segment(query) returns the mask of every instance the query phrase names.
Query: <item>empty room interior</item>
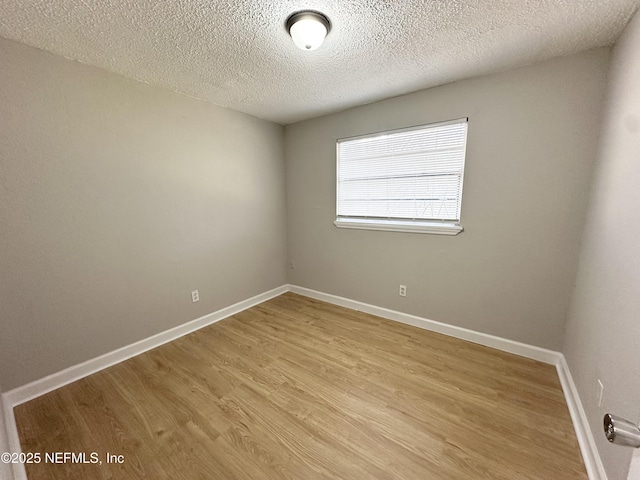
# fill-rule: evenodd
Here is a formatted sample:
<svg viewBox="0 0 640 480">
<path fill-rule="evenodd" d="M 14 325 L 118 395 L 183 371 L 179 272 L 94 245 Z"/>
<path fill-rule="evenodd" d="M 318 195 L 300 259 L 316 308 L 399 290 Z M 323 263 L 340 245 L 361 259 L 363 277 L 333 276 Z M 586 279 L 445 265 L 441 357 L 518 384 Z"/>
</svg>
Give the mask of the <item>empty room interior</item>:
<svg viewBox="0 0 640 480">
<path fill-rule="evenodd" d="M 239 1 L 0 0 L 0 479 L 544 479 L 639 480 L 640 474 L 640 17 L 638 0 L 512 1 Z"/>
</svg>

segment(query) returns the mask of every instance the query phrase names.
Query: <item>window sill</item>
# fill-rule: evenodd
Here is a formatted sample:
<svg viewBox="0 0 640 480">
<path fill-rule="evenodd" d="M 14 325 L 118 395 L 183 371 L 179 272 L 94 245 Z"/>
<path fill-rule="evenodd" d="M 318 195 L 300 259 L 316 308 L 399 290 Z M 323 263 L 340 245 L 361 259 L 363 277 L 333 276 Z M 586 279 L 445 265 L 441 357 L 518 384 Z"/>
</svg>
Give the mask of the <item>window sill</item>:
<svg viewBox="0 0 640 480">
<path fill-rule="evenodd" d="M 427 222 L 411 221 L 389 220 L 376 220 L 348 218 L 338 218 L 333 223 L 339 228 L 343 228 L 386 231 L 399 232 L 419 233 L 445 235 L 456 235 L 463 231 L 463 227 L 457 224 L 441 222 Z"/>
</svg>

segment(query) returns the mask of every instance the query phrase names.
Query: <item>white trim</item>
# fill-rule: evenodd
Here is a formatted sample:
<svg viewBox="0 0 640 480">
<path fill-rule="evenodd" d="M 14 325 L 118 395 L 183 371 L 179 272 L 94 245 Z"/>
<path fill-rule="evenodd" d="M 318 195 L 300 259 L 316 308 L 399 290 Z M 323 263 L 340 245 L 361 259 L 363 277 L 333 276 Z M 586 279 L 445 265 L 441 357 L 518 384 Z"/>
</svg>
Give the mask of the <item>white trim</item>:
<svg viewBox="0 0 640 480">
<path fill-rule="evenodd" d="M 376 306 L 338 296 L 317 291 L 300 286 L 290 285 L 290 291 L 302 295 L 344 307 L 364 312 L 464 340 L 494 348 L 556 366 L 559 378 L 570 414 L 587 472 L 590 480 L 608 480 L 600 457 L 584 410 L 565 358 L 562 353 L 459 327 Z"/>
<path fill-rule="evenodd" d="M 2 396 L 1 401 L 8 439 L 8 452 L 21 452 L 21 446 L 13 409 L 14 405 L 10 403 L 5 392 Z M 12 464 L 12 470 L 13 475 L 8 479 L 19 480 L 27 480 L 26 470 L 25 469 L 24 464 L 18 463 Z"/>
<path fill-rule="evenodd" d="M 284 285 L 271 290 L 186 323 L 175 327 L 129 345 L 63 370 L 9 391 L 3 394 L 5 402 L 12 406 L 18 405 L 111 366 L 164 344 L 273 298 L 288 291 L 288 286 Z"/>
<path fill-rule="evenodd" d="M 607 475 L 601 459 L 584 409 L 564 355 L 560 355 L 559 361 L 556 365 L 559 378 L 561 383 L 568 408 L 571 416 L 578 441 L 587 472 L 590 480 L 607 480 Z"/>
<path fill-rule="evenodd" d="M 284 285 L 137 342 L 1 394 L 0 399 L 9 445 L 9 451 L 17 452 L 21 450 L 13 409 L 18 405 L 96 372 L 183 336 L 280 295 L 288 291 L 355 310 L 361 311 L 406 324 L 497 349 L 556 366 L 588 475 L 590 480 L 608 480 L 601 460 L 584 410 L 565 358 L 561 353 L 460 327 L 439 322 L 294 285 Z M 22 464 L 13 464 L 14 480 L 27 480 L 26 472 Z"/>
<path fill-rule="evenodd" d="M 455 235 L 464 230 L 459 225 L 461 213 L 468 134 L 468 117 L 458 119 L 339 139 L 336 142 L 336 219 L 334 223 L 337 227 L 402 232 Z M 349 197 L 355 193 L 358 197 L 363 193 L 360 189 L 352 190 L 346 186 L 352 180 L 362 181 L 371 187 L 370 181 L 379 180 L 386 180 L 397 187 L 402 191 L 406 190 L 392 173 L 391 165 L 408 165 L 400 157 L 407 155 L 414 155 L 421 152 L 426 154 L 420 172 L 412 172 L 422 178 L 430 173 L 439 177 L 443 175 L 458 175 L 457 191 L 455 195 L 456 205 L 455 219 L 432 218 L 423 210 L 421 218 L 409 218 L 396 211 L 400 217 L 387 218 L 388 206 L 384 202 L 376 203 L 377 207 L 372 210 L 372 201 L 388 199 L 386 192 L 375 188 L 359 200 L 365 203 L 355 208 L 361 215 L 347 214 L 341 207 L 342 201 L 349 201 L 343 195 Z M 438 146 L 439 133 L 432 137 L 433 130 L 455 124 L 464 126 L 463 131 L 458 133 L 463 141 L 461 145 L 451 145 L 449 151 L 461 153 L 461 157 L 440 157 L 442 151 L 435 154 L 439 162 L 450 167 L 447 173 L 432 170 L 431 155 L 422 150 Z M 370 156 L 375 157 L 381 166 L 385 165 L 390 168 L 386 173 L 373 173 L 360 160 Z M 418 138 L 408 146 L 401 139 L 399 143 L 397 136 L 415 131 Z M 355 148 L 361 153 L 365 152 L 364 157 L 354 152 L 350 155 L 346 149 L 343 155 L 343 148 L 349 148 L 346 144 L 361 143 L 365 144 Z M 408 202 L 408 207 L 417 202 L 411 185 L 405 193 L 411 193 L 410 197 L 397 199 Z M 381 206 L 378 218 L 368 216 Z M 386 145 L 381 151 L 377 150 L 381 144 Z"/>
<path fill-rule="evenodd" d="M 404 313 L 325 293 L 294 285 L 290 285 L 290 291 L 306 296 L 344 307 L 360 311 L 450 336 L 497 349 L 550 364 L 556 364 L 561 354 L 558 352 L 475 331 L 461 327 L 447 324 Z"/>
<path fill-rule="evenodd" d="M 17 431 L 15 436 L 12 434 L 8 434 L 10 429 L 15 430 L 15 422 L 13 419 L 13 411 L 4 400 L 4 398 L 0 395 L 0 453 L 14 451 L 13 446 L 10 442 L 9 438 L 17 438 Z M 14 473 L 11 465 L 0 462 L 0 478 L 7 480 L 14 480 Z"/>
<path fill-rule="evenodd" d="M 186 323 L 175 327 L 129 345 L 32 382 L 4 393 L 0 396 L 10 452 L 21 452 L 21 447 L 14 415 L 14 407 L 42 395 L 123 361 L 169 342 L 238 313 L 289 291 L 288 284 L 276 288 Z M 23 464 L 13 464 L 13 480 L 27 480 L 26 471 Z"/>
<path fill-rule="evenodd" d="M 334 222 L 334 226 L 341 228 L 387 231 L 447 235 L 456 235 L 464 230 L 462 226 L 458 224 L 442 222 L 429 221 L 395 220 L 365 219 L 357 218 L 339 217 Z"/>
</svg>

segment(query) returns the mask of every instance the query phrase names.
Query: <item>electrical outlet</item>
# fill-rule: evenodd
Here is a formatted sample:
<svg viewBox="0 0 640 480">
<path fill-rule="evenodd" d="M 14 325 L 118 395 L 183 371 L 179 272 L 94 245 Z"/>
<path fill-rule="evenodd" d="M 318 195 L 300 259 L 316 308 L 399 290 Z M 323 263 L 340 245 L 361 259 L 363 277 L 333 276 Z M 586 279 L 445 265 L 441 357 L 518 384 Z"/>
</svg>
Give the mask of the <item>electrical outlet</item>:
<svg viewBox="0 0 640 480">
<path fill-rule="evenodd" d="M 192 302 L 194 303 L 199 301 L 199 291 L 197 290 L 195 290 L 191 292 L 191 294 Z"/>
<path fill-rule="evenodd" d="M 406 297 L 407 293 L 407 289 L 406 285 L 400 285 L 399 288 L 399 295 L 403 297 Z"/>
<path fill-rule="evenodd" d="M 598 407 L 602 407 L 603 406 L 604 386 L 600 379 L 598 379 L 597 382 L 598 385 L 597 390 L 597 397 Z"/>
<path fill-rule="evenodd" d="M 292 269 L 292 270 L 296 268 L 296 264 L 295 260 L 291 260 L 289 263 L 290 269 Z"/>
</svg>

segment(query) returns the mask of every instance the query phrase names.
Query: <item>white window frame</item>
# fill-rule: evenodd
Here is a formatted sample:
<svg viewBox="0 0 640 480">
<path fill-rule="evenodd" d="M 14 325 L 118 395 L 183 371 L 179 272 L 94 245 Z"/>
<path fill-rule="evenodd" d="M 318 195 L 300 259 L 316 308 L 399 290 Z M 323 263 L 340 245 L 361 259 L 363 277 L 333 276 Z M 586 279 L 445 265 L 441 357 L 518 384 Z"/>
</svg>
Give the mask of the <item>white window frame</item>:
<svg viewBox="0 0 640 480">
<path fill-rule="evenodd" d="M 459 119 L 423 125 L 412 127 L 338 139 L 336 143 L 336 219 L 334 223 L 337 227 L 342 228 L 373 230 L 450 235 L 456 235 L 464 230 L 460 222 L 460 215 L 462 200 L 462 191 L 464 180 L 464 173 L 466 157 L 466 145 L 468 133 L 468 126 L 465 134 L 464 157 L 460 177 L 459 204 L 457 220 L 426 219 L 365 217 L 343 216 L 339 215 L 340 177 L 340 147 L 341 143 L 360 139 L 377 137 L 396 134 L 416 130 L 424 130 L 451 124 L 468 123 L 468 117 Z"/>
</svg>

